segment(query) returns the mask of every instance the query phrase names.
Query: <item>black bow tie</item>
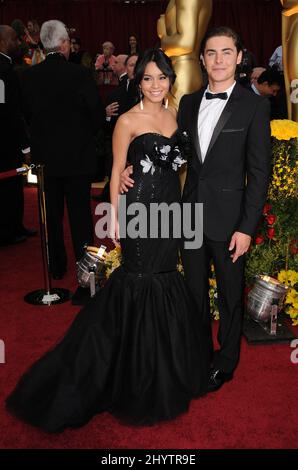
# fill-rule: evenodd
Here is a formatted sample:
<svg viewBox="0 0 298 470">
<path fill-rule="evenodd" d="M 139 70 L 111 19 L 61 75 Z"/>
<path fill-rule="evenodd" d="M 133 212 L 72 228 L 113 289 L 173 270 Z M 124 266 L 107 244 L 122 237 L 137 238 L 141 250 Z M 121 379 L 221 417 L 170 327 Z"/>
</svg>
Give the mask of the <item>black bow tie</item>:
<svg viewBox="0 0 298 470">
<path fill-rule="evenodd" d="M 214 94 L 212 93 L 207 92 L 206 91 L 205 96 L 207 100 L 218 98 L 220 99 L 227 100 L 228 98 L 228 94 L 226 92 Z"/>
</svg>

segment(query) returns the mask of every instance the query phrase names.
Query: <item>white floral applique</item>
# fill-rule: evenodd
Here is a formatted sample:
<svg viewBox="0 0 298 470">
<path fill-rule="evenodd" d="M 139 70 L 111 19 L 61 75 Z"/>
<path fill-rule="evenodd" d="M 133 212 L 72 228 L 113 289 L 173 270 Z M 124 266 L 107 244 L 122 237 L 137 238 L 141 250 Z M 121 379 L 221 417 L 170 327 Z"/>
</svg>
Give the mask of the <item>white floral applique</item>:
<svg viewBox="0 0 298 470">
<path fill-rule="evenodd" d="M 175 172 L 179 168 L 185 163 L 188 161 L 184 159 L 181 156 L 181 154 L 178 147 L 175 147 L 174 150 L 177 154 L 175 158 L 172 163 L 172 168 Z"/>
<path fill-rule="evenodd" d="M 143 173 L 149 173 L 147 172 L 151 171 L 151 175 L 153 175 L 155 171 L 155 167 L 153 163 L 150 159 L 147 154 L 145 154 L 146 158 L 146 160 L 141 160 L 140 162 L 143 168 Z"/>
<path fill-rule="evenodd" d="M 167 160 L 169 152 L 171 151 L 171 146 L 167 145 L 164 145 L 159 148 L 160 152 L 161 156 L 160 154 L 160 159 L 164 161 Z"/>
</svg>

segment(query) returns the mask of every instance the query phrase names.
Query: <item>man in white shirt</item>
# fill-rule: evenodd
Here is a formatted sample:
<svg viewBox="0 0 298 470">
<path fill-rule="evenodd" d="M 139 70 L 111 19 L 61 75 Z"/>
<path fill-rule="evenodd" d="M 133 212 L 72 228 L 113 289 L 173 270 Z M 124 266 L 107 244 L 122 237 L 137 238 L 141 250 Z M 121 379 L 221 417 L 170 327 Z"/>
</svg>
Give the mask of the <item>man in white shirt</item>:
<svg viewBox="0 0 298 470">
<path fill-rule="evenodd" d="M 235 82 L 235 71 L 242 58 L 241 44 L 238 35 L 229 28 L 219 27 L 208 32 L 202 44 L 202 53 L 201 57 L 207 72 L 209 82 L 207 88 L 183 97 L 180 102 L 178 114 L 179 128 L 190 136 L 193 148 L 192 157 L 189 162 L 183 194 L 183 203 L 190 203 L 193 208 L 196 203 L 203 203 L 203 243 L 200 249 L 182 249 L 182 254 L 186 280 L 194 297 L 210 349 L 211 368 L 207 392 L 218 390 L 224 383 L 232 378 L 239 359 L 242 318 L 243 312 L 244 264 L 245 254 L 248 250 L 266 199 L 270 170 L 270 127 L 269 123 L 270 109 L 268 100 L 252 93 Z M 213 260 L 217 284 L 220 319 L 218 338 L 220 349 L 213 351 L 209 295 L 210 260 Z"/>
</svg>

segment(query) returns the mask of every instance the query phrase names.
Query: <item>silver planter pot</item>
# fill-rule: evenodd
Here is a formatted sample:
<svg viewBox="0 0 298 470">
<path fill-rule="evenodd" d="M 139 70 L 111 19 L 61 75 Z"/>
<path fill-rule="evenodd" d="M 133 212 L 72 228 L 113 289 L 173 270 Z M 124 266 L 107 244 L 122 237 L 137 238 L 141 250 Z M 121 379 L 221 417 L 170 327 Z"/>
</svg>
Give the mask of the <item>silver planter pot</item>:
<svg viewBox="0 0 298 470">
<path fill-rule="evenodd" d="M 284 297 L 288 288 L 272 277 L 264 275 L 257 275 L 255 283 L 248 295 L 247 306 L 247 311 L 254 320 L 260 322 L 268 322 L 271 314 L 272 305 L 278 305 L 278 311 L 282 309 Z"/>
<path fill-rule="evenodd" d="M 77 271 L 77 277 L 79 285 L 83 287 L 90 287 L 91 280 L 93 279 L 95 286 L 99 285 L 104 276 L 103 272 L 104 272 L 105 265 L 104 256 L 106 247 L 102 245 L 99 249 L 95 247 L 85 246 L 85 252 L 81 260 L 76 263 Z"/>
</svg>

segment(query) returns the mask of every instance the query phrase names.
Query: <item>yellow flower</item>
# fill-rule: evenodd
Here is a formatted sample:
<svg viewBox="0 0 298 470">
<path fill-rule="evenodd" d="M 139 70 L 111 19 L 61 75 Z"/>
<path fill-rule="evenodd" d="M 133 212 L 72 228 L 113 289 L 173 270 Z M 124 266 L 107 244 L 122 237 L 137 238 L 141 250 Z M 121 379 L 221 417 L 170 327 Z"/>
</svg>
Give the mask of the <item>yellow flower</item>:
<svg viewBox="0 0 298 470">
<path fill-rule="evenodd" d="M 288 292 L 286 296 L 285 303 L 290 304 L 292 304 L 296 309 L 296 305 L 298 308 L 298 293 L 295 289 L 291 288 Z"/>
<path fill-rule="evenodd" d="M 177 271 L 183 274 L 184 274 L 184 271 L 183 266 L 181 262 L 182 261 L 179 261 L 176 268 L 177 268 Z"/>
<path fill-rule="evenodd" d="M 213 316 L 214 320 L 218 321 L 220 317 L 219 312 L 216 310 L 213 311 Z"/>
<path fill-rule="evenodd" d="M 295 319 L 297 318 L 298 320 L 298 309 L 290 308 L 288 311 L 289 316 L 290 314 L 291 319 Z"/>
<path fill-rule="evenodd" d="M 289 140 L 293 138 L 298 138 L 298 123 L 290 120 L 284 119 L 282 120 L 272 120 L 271 123 L 271 135 L 277 139 L 280 140 Z"/>
<path fill-rule="evenodd" d="M 298 273 L 295 271 L 291 270 L 285 271 L 287 270 L 283 270 L 279 272 L 278 277 L 279 282 L 292 287 L 296 285 L 298 282 Z"/>
<path fill-rule="evenodd" d="M 108 279 L 114 270 L 120 266 L 121 262 L 121 247 L 117 247 L 112 250 L 106 254 L 105 261 L 106 268 L 105 275 L 107 279 Z"/>
</svg>

